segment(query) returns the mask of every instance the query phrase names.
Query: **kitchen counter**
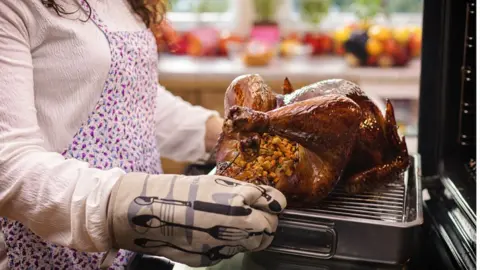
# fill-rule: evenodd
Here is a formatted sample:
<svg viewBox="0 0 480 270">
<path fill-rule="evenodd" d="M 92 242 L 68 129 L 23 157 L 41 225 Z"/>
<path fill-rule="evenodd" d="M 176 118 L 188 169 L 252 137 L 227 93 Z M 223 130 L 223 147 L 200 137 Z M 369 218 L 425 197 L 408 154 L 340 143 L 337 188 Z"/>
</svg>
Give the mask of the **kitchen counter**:
<svg viewBox="0 0 480 270">
<path fill-rule="evenodd" d="M 262 67 L 247 67 L 240 62 L 218 57 L 202 57 L 196 58 L 184 56 L 161 55 L 159 61 L 158 69 L 160 82 L 165 85 L 176 90 L 208 87 L 221 85 L 224 90 L 235 77 L 244 74 L 258 73 L 268 82 L 274 85 L 282 82 L 286 75 L 296 87 L 324 79 L 337 78 L 342 78 L 354 81 L 363 86 L 365 91 L 387 98 L 406 98 L 417 99 L 420 73 L 420 60 L 414 60 L 405 68 L 383 68 L 361 67 L 353 68 L 348 66 L 342 57 L 326 56 L 293 60 L 277 59 L 268 66 Z"/>
</svg>

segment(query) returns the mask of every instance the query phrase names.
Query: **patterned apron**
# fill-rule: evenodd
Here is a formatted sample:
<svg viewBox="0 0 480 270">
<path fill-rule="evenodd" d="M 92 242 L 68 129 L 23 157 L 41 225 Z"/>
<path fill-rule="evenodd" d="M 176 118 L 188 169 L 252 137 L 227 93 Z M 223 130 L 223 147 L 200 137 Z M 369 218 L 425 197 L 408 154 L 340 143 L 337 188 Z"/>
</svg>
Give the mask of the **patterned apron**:
<svg viewBox="0 0 480 270">
<path fill-rule="evenodd" d="M 73 158 L 87 162 L 93 167 L 101 169 L 107 169 L 118 167 L 128 172 L 144 172 L 154 174 L 161 173 L 160 155 L 157 151 L 154 133 L 155 128 L 154 121 L 155 103 L 157 91 L 157 56 L 156 43 L 153 35 L 150 30 L 134 32 L 111 32 L 92 8 L 91 19 L 105 35 L 109 43 L 111 56 L 111 64 L 107 79 L 101 96 L 93 111 L 75 135 L 71 143 L 62 154 L 67 158 Z M 10 269 L 62 269 L 74 270 L 98 269 L 104 253 L 91 253 L 79 252 L 72 249 L 60 247 L 50 243 L 46 243 L 19 222 L 3 219 L 2 227 L 7 247 L 8 264 Z M 111 269 L 124 269 L 128 262 L 133 256 L 132 252 L 121 250 L 118 254 Z M 89 10 L 85 3 L 81 0 L 82 5 L 85 10 Z"/>
</svg>

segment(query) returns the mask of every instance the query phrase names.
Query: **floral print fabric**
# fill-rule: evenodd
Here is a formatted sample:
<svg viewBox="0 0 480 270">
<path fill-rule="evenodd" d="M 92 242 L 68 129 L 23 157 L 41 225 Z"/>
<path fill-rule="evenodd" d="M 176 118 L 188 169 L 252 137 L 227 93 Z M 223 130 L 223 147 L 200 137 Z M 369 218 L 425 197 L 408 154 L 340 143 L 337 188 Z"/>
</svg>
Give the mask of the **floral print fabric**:
<svg viewBox="0 0 480 270">
<path fill-rule="evenodd" d="M 118 167 L 128 172 L 144 172 L 154 174 L 161 173 L 160 157 L 157 150 L 154 132 L 155 128 L 154 123 L 155 102 L 157 91 L 157 50 L 154 35 L 148 30 L 137 32 L 110 32 L 107 27 L 92 9 L 91 19 L 105 35 L 110 45 L 111 59 L 111 67 L 100 99 L 86 121 L 75 135 L 71 143 L 62 154 L 67 158 L 72 158 L 88 162 L 93 167 L 101 169 L 107 169 Z M 44 242 L 40 238 L 19 222 L 3 219 L 2 227 L 7 247 L 7 252 L 10 269 L 70 269 L 74 270 L 98 269 L 104 253 L 86 253 Z M 133 253 L 121 249 L 110 269 L 124 269 Z M 89 10 L 85 3 L 81 1 L 83 8 Z"/>
</svg>

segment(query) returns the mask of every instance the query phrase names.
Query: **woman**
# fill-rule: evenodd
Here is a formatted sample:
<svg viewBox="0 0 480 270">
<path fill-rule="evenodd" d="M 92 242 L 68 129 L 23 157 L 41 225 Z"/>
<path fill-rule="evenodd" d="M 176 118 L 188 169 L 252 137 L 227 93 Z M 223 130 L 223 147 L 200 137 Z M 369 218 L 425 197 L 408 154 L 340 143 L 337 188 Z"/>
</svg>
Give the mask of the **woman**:
<svg viewBox="0 0 480 270">
<path fill-rule="evenodd" d="M 30 1 L 2 0 L 0 4 L 0 215 L 4 217 L 2 228 L 6 244 L 6 262 L 10 269 L 97 269 L 101 267 L 124 269 L 135 252 L 157 255 L 194 266 L 214 264 L 239 252 L 261 250 L 269 245 L 277 225 L 277 215 L 286 205 L 284 196 L 274 188 L 242 184 L 226 177 L 202 176 L 161 175 L 160 155 L 179 160 L 196 160 L 213 148 L 223 121 L 216 113 L 189 104 L 173 96 L 158 85 L 156 44 L 148 26 L 162 17 L 165 3 L 159 0 L 148 1 L 148 7 L 140 0 L 34 0 Z"/>
</svg>

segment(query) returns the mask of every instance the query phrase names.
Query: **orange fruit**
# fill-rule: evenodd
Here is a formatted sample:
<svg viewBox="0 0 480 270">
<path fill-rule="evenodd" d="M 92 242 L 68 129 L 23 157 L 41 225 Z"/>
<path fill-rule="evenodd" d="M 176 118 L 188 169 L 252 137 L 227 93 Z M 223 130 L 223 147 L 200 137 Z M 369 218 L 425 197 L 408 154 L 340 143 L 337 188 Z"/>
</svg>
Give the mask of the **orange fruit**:
<svg viewBox="0 0 480 270">
<path fill-rule="evenodd" d="M 349 39 L 349 38 L 351 34 L 351 29 L 347 27 L 343 27 L 345 28 L 338 29 L 335 31 L 333 36 L 335 41 L 342 42 L 344 42 Z"/>
<path fill-rule="evenodd" d="M 382 43 L 379 41 L 375 39 L 370 38 L 367 42 L 366 45 L 366 49 L 368 54 L 371 55 L 376 56 L 382 53 L 384 49 L 383 47 L 384 47 Z"/>
<path fill-rule="evenodd" d="M 403 45 L 407 43 L 409 41 L 411 34 L 411 32 L 406 28 L 398 28 L 400 29 L 395 29 L 393 32 L 393 36 L 396 41 Z"/>
<path fill-rule="evenodd" d="M 376 39 L 380 41 L 384 41 L 390 38 L 391 37 L 391 33 L 390 30 L 385 27 L 379 25 L 375 25 L 371 27 L 370 27 L 367 33 L 370 38 Z"/>
<path fill-rule="evenodd" d="M 399 50 L 399 46 L 394 40 L 390 39 L 384 42 L 384 49 L 385 53 L 389 55 L 393 55 Z"/>
<path fill-rule="evenodd" d="M 413 35 L 417 35 L 421 37 L 422 35 L 422 28 L 417 26 L 415 26 L 411 28 L 411 32 Z"/>
</svg>

